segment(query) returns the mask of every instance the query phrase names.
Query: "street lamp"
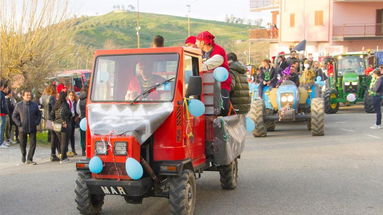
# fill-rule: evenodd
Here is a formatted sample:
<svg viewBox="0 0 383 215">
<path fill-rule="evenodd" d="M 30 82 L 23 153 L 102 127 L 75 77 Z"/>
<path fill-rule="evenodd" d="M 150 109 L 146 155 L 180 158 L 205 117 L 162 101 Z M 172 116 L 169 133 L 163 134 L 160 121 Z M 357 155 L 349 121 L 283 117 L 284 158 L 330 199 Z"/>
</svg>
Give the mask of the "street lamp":
<svg viewBox="0 0 383 215">
<path fill-rule="evenodd" d="M 137 0 L 137 22 L 136 26 L 137 42 L 137 48 L 140 48 L 140 28 L 141 30 L 140 23 L 139 8 L 139 0 Z"/>
<path fill-rule="evenodd" d="M 190 18 L 191 6 L 192 5 L 188 4 L 186 6 L 188 9 L 188 15 L 187 13 L 188 21 L 188 36 L 190 36 Z"/>
</svg>

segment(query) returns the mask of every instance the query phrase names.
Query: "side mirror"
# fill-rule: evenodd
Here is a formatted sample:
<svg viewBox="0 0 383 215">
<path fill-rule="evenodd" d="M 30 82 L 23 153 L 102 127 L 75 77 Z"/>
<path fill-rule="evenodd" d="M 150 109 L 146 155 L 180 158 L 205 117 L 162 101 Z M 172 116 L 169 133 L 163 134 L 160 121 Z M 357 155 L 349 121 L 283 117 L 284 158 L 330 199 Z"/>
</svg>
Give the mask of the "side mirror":
<svg viewBox="0 0 383 215">
<path fill-rule="evenodd" d="M 188 88 L 186 93 L 186 97 L 195 96 L 199 96 L 202 92 L 202 78 L 199 76 L 190 76 L 190 78 L 188 82 Z"/>
</svg>

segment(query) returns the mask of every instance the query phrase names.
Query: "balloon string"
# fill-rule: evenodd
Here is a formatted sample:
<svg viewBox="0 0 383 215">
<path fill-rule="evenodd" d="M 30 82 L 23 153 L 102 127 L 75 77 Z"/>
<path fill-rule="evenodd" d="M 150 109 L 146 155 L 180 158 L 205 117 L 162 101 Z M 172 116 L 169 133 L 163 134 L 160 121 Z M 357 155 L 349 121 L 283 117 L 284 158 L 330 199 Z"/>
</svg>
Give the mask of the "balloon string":
<svg viewBox="0 0 383 215">
<path fill-rule="evenodd" d="M 186 117 L 187 121 L 186 126 L 186 130 L 188 138 L 192 137 L 194 136 L 190 128 L 191 128 L 190 122 L 191 123 L 190 119 L 190 115 L 188 114 L 190 114 L 188 105 L 188 101 L 186 101 L 191 99 L 185 98 L 184 97 L 184 101 L 186 109 Z"/>
</svg>

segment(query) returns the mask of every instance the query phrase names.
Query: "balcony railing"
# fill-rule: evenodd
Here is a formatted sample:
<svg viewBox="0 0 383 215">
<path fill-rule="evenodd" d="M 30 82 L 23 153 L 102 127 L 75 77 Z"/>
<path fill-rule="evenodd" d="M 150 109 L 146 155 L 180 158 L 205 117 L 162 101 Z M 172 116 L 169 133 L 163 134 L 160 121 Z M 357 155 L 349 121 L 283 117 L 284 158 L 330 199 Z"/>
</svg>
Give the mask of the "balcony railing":
<svg viewBox="0 0 383 215">
<path fill-rule="evenodd" d="M 339 26 L 334 26 L 333 29 L 333 35 L 334 37 L 349 38 L 368 38 L 383 37 L 383 23 L 378 23 L 380 24 L 354 24 Z"/>
<path fill-rule="evenodd" d="M 279 37 L 279 33 L 278 29 L 251 29 L 249 33 L 249 37 L 250 39 L 261 40 L 277 40 Z"/>
</svg>

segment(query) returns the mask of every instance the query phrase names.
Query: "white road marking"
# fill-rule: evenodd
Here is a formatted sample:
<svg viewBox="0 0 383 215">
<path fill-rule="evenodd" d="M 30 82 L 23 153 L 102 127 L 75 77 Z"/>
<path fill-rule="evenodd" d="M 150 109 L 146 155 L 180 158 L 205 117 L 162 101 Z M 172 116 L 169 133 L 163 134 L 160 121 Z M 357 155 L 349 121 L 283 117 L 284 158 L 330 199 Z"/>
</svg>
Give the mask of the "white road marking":
<svg viewBox="0 0 383 215">
<path fill-rule="evenodd" d="M 375 136 L 376 135 L 366 134 L 366 136 L 377 139 L 381 139 L 381 137 Z"/>
<path fill-rule="evenodd" d="M 341 130 L 349 132 L 353 132 L 355 131 L 351 129 L 347 129 L 343 128 Z"/>
</svg>

